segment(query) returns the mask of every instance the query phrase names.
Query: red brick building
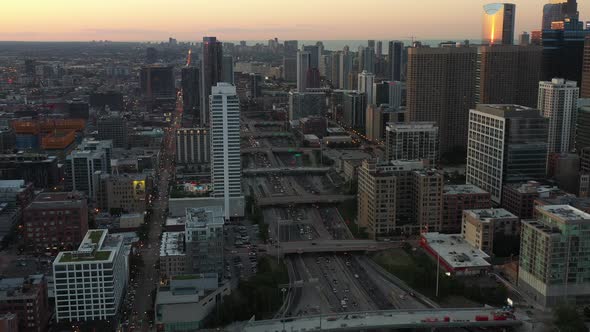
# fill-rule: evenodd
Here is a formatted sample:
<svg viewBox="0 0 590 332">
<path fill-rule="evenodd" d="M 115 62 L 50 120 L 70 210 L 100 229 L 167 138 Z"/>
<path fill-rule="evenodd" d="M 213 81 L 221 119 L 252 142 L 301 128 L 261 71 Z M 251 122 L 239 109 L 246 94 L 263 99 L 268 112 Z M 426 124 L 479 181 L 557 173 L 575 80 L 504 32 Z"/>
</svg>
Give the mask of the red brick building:
<svg viewBox="0 0 590 332">
<path fill-rule="evenodd" d="M 35 251 L 56 250 L 70 250 L 78 247 L 85 235 L 88 229 L 88 202 L 86 196 L 80 192 L 60 192 L 54 193 L 48 192 L 39 194 L 29 206 L 24 210 L 23 215 L 24 235 L 30 249 Z"/>
<path fill-rule="evenodd" d="M 480 209 L 484 209 L 491 208 L 491 194 L 474 185 L 468 184 L 464 185 L 445 185 L 443 189 L 443 218 L 441 231 L 445 233 L 460 233 L 461 229 L 463 214 L 463 210 Z"/>
<path fill-rule="evenodd" d="M 32 275 L 25 278 L 8 278 L 0 279 L 0 313 L 13 313 L 17 315 L 18 323 L 18 331 L 23 332 L 44 332 L 48 330 L 48 322 L 51 312 L 48 304 L 47 293 L 47 281 L 43 275 Z"/>
<path fill-rule="evenodd" d="M 536 198 L 546 198 L 553 197 L 558 194 L 564 193 L 556 187 L 544 185 L 536 181 L 530 181 L 526 183 L 510 184 L 505 184 L 503 187 L 502 200 L 501 206 L 521 219 L 529 219 L 533 218 L 535 202 Z"/>
</svg>

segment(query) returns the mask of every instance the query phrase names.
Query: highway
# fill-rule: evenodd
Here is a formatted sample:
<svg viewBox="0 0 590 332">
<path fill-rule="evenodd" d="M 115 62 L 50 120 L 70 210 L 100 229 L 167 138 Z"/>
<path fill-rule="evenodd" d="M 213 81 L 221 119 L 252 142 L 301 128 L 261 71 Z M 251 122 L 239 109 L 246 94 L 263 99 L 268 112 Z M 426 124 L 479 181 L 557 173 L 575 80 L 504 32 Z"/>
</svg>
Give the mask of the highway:
<svg viewBox="0 0 590 332">
<path fill-rule="evenodd" d="M 374 251 L 383 250 L 400 247 L 403 242 L 379 242 L 371 240 L 318 240 L 316 241 L 293 241 L 280 243 L 279 248 L 272 246 L 268 246 L 268 252 L 271 254 L 275 254 L 278 248 L 280 255 L 311 253 L 325 253 L 344 252 L 367 251 Z"/>
<path fill-rule="evenodd" d="M 301 174 L 299 175 L 321 174 L 326 173 L 331 169 L 328 167 L 288 167 L 278 168 L 267 167 L 263 168 L 255 168 L 243 169 L 242 173 L 245 176 L 254 176 L 275 174 L 288 175 Z"/>
<path fill-rule="evenodd" d="M 359 312 L 308 316 L 299 318 L 295 317 L 272 320 L 248 322 L 241 331 L 248 332 L 265 332 L 288 331 L 296 332 L 307 331 L 353 331 L 388 328 L 433 328 L 456 327 L 514 327 L 522 324 L 521 319 L 508 316 L 504 316 L 502 312 L 494 308 L 476 308 L 472 309 L 459 308 L 455 309 L 438 309 L 394 310 Z"/>
<path fill-rule="evenodd" d="M 276 206 L 280 205 L 285 206 L 293 205 L 310 204 L 331 204 L 338 203 L 354 199 L 355 196 L 351 195 L 307 195 L 303 196 L 289 196 L 267 197 L 259 198 L 257 204 L 262 207 Z"/>
</svg>

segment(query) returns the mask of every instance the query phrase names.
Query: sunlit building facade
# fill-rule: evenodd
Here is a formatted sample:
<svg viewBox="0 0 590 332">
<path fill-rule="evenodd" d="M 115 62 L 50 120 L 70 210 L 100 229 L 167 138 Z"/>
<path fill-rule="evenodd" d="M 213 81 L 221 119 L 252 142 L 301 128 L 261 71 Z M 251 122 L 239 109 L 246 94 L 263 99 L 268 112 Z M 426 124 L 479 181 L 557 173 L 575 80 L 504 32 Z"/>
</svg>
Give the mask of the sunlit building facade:
<svg viewBox="0 0 590 332">
<path fill-rule="evenodd" d="M 483 30 L 482 37 L 482 43 L 491 45 L 496 44 L 510 45 L 514 44 L 515 9 L 516 9 L 514 4 L 504 3 L 493 3 L 491 4 L 484 5 Z"/>
</svg>

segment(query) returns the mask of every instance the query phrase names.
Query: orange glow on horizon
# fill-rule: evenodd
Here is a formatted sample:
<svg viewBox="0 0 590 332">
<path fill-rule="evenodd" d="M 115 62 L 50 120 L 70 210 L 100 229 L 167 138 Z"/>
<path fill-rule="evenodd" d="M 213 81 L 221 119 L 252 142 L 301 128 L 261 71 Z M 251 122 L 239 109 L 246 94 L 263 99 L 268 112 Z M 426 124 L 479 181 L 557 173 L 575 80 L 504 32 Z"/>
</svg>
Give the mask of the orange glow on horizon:
<svg viewBox="0 0 590 332">
<path fill-rule="evenodd" d="M 0 17 L 0 40 L 45 41 L 78 41 L 101 40 L 124 41 L 160 41 L 173 37 L 181 41 L 200 41 L 203 36 L 215 36 L 224 41 L 281 39 L 317 40 L 410 39 L 406 36 L 415 36 L 419 39 L 481 39 L 482 6 L 490 0 L 425 0 L 405 2 L 388 0 L 365 0 L 362 7 L 370 11 L 370 15 L 361 15 L 354 1 L 326 0 L 311 4 L 285 0 L 122 0 L 35 0 L 19 1 L 3 0 Z M 543 4 L 547 2 L 537 0 L 513 0 L 517 7 L 515 32 L 539 30 Z M 590 1 L 578 1 L 581 19 L 590 20 Z M 499 33 L 494 31 L 494 37 L 499 37 Z M 482 36 L 490 36 L 488 31 Z"/>
</svg>

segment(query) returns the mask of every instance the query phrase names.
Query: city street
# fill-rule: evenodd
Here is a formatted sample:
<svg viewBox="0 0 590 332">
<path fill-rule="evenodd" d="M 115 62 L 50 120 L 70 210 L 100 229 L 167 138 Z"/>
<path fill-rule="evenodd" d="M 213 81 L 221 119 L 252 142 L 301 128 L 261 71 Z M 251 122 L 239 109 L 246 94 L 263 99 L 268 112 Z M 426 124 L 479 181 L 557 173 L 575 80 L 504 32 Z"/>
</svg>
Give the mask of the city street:
<svg viewBox="0 0 590 332">
<path fill-rule="evenodd" d="M 168 190 L 170 182 L 174 174 L 174 166 L 175 150 L 173 130 L 168 130 L 166 133 L 162 147 L 159 168 L 155 176 L 155 180 L 154 185 L 157 189 L 157 193 L 152 204 L 152 214 L 151 218 L 148 238 L 141 248 L 140 253 L 143 263 L 136 275 L 136 280 L 132 280 L 130 288 L 135 289 L 135 298 L 133 302 L 133 314 L 131 317 L 129 325 L 129 332 L 133 328 L 143 331 L 150 331 L 154 330 L 152 318 L 148 316 L 150 310 L 153 310 L 153 297 L 159 281 L 158 261 L 160 250 L 160 236 L 162 232 L 162 226 L 165 222 L 167 217 L 168 195 Z M 178 102 L 177 113 L 173 123 L 172 128 L 177 128 L 180 122 L 182 107 L 182 98 L 179 93 Z M 137 287 L 132 287 L 134 283 Z"/>
</svg>

